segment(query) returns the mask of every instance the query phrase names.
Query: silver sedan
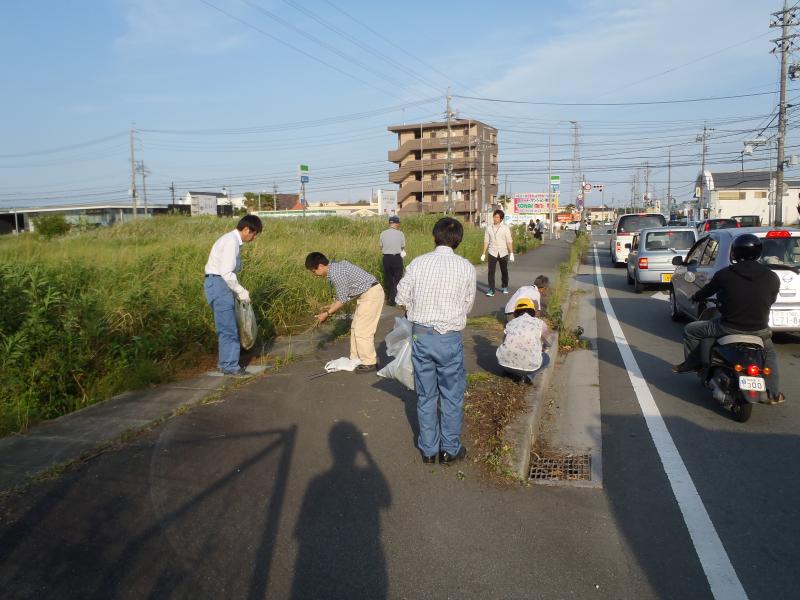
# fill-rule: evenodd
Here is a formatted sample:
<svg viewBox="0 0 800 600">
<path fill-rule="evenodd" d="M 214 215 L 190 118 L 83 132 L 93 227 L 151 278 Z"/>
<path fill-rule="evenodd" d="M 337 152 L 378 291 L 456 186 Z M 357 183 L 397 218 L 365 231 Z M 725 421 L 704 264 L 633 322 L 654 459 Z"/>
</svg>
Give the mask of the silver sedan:
<svg viewBox="0 0 800 600">
<path fill-rule="evenodd" d="M 697 231 L 691 227 L 659 227 L 642 229 L 639 233 L 635 234 L 631 244 L 625 244 L 630 251 L 627 260 L 627 275 L 628 283 L 634 285 L 635 293 L 640 293 L 646 284 L 669 284 L 672 278 L 672 274 L 675 268 L 672 261 L 677 255 L 682 261 L 697 239 Z"/>
<path fill-rule="evenodd" d="M 722 229 L 711 231 L 697 242 L 682 261 L 676 260 L 676 267 L 671 281 L 670 290 L 671 316 L 676 321 L 686 317 L 697 320 L 705 309 L 705 304 L 692 302 L 691 296 L 708 283 L 717 271 L 730 265 L 731 244 L 735 238 L 750 232 L 763 240 L 763 249 L 760 261 L 770 267 L 778 276 L 781 282 L 779 294 L 770 312 L 769 325 L 773 331 L 800 331 L 800 230 L 792 229 L 758 227 Z"/>
</svg>

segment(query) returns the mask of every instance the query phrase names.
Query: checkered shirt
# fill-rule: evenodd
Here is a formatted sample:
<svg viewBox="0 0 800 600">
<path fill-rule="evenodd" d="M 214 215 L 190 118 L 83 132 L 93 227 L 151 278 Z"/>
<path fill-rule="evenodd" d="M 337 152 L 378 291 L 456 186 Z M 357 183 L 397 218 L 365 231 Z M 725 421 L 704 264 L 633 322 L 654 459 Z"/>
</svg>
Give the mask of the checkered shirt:
<svg viewBox="0 0 800 600">
<path fill-rule="evenodd" d="M 476 272 L 474 267 L 465 259 L 455 254 L 451 248 L 446 246 L 438 246 L 434 251 L 418 257 L 411 262 L 397 287 L 396 303 L 406 308 L 408 317 L 412 322 L 435 329 L 442 334 L 452 331 L 460 331 L 465 327 L 467 315 L 473 306 L 476 289 Z"/>
<path fill-rule="evenodd" d="M 330 262 L 327 277 L 334 289 L 334 293 L 336 300 L 345 303 L 365 292 L 377 282 L 376 278 L 361 268 L 345 260 Z"/>
</svg>

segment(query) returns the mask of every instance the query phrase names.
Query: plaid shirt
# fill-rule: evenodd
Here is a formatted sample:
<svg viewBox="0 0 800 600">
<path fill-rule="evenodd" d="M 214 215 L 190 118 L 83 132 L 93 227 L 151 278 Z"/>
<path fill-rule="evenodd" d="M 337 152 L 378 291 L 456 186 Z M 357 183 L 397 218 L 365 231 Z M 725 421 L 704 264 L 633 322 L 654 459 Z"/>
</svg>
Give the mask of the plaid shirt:
<svg viewBox="0 0 800 600">
<path fill-rule="evenodd" d="M 345 303 L 365 292 L 377 282 L 376 278 L 361 268 L 345 260 L 340 261 L 330 261 L 327 278 L 333 287 L 336 300 Z"/>
<path fill-rule="evenodd" d="M 406 269 L 405 275 L 397 285 L 396 303 L 406 308 L 409 320 L 415 323 L 433 328 L 442 334 L 452 331 L 460 331 L 465 327 L 467 315 L 473 306 L 476 288 L 476 272 L 474 267 L 465 259 L 455 254 L 452 249 L 446 246 L 438 246 L 434 251 L 415 258 Z"/>
</svg>

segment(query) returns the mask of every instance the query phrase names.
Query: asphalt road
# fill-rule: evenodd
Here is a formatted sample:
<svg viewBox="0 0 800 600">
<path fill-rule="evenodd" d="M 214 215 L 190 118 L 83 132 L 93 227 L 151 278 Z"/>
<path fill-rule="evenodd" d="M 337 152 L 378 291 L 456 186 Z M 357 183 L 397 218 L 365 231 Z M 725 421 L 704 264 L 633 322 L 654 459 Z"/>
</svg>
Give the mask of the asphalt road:
<svg viewBox="0 0 800 600">
<path fill-rule="evenodd" d="M 795 374 L 800 362 L 800 336 L 782 335 L 776 337 L 782 381 L 788 402 L 781 406 L 755 405 L 751 419 L 743 424 L 733 421 L 729 413 L 717 405 L 695 375 L 674 375 L 669 366 L 682 360 L 681 336 L 683 324 L 671 322 L 665 291 L 650 287 L 640 296 L 627 284 L 625 269 L 611 266 L 606 234 L 592 237 L 597 249 L 605 285 L 613 308 L 650 391 L 747 597 L 752 598 L 797 598 L 800 574 L 796 566 L 800 553 L 797 538 L 800 531 L 800 513 L 797 502 L 800 486 L 795 475 L 800 446 L 800 380 Z M 710 595 L 706 577 L 651 438 L 602 305 L 597 298 L 605 486 L 614 514 L 656 589 L 666 597 L 701 597 Z"/>
</svg>

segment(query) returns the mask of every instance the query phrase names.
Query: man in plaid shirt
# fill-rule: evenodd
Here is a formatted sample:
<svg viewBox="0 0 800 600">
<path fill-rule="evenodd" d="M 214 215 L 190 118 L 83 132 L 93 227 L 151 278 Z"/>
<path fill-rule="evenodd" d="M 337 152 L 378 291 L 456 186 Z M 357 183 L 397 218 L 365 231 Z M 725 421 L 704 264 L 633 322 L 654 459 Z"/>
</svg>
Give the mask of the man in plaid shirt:
<svg viewBox="0 0 800 600">
<path fill-rule="evenodd" d="M 347 261 L 329 261 L 325 255 L 319 252 L 312 252 L 306 258 L 304 266 L 316 276 L 327 278 L 334 290 L 335 300 L 325 311 L 316 316 L 321 324 L 346 303 L 352 299 L 356 299 L 357 306 L 352 320 L 350 358 L 360 362 L 355 371 L 361 373 L 375 370 L 377 361 L 374 337 L 380 317 L 384 301 L 384 291 L 376 278 L 359 267 Z"/>
<path fill-rule="evenodd" d="M 463 225 L 449 216 L 438 220 L 433 230 L 435 250 L 416 258 L 411 262 L 397 288 L 396 303 L 405 307 L 412 326 L 412 359 L 416 392 L 418 396 L 417 410 L 420 429 L 418 443 L 424 464 L 434 464 L 438 455 L 440 464 L 446 465 L 464 458 L 467 450 L 460 443 L 466 377 L 461 330 L 465 327 L 467 315 L 473 306 L 476 286 L 476 269 L 465 259 L 453 253 L 463 239 Z M 438 404 L 441 416 L 436 414 Z"/>
</svg>

